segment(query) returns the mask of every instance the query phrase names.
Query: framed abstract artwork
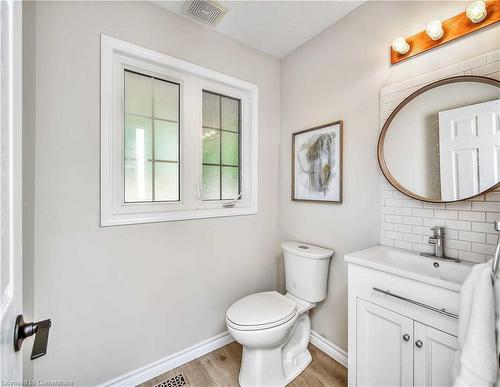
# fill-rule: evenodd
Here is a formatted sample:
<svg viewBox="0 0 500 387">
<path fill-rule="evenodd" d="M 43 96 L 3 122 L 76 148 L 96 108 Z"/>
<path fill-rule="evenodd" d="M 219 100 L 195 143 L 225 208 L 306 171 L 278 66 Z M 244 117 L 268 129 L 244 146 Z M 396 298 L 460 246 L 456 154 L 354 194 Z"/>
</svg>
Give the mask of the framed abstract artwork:
<svg viewBox="0 0 500 387">
<path fill-rule="evenodd" d="M 291 199 L 297 201 L 310 201 L 319 202 L 342 203 L 342 160 L 343 126 L 342 121 L 338 121 L 297 132 L 292 134 L 292 190 Z"/>
</svg>

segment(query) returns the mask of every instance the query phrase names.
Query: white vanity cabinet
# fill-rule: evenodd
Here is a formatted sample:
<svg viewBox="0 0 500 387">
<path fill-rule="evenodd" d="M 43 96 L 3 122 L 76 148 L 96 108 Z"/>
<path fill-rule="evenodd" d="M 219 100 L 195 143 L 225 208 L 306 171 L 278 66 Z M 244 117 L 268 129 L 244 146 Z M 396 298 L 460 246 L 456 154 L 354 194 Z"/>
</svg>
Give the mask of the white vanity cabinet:
<svg viewBox="0 0 500 387">
<path fill-rule="evenodd" d="M 422 347 L 419 348 L 415 346 L 414 351 L 414 386 L 453 386 L 453 381 L 451 371 L 456 353 L 458 350 L 458 341 L 457 337 L 426 325 L 415 321 L 413 329 L 414 333 L 414 337 L 422 342 Z"/>
<path fill-rule="evenodd" d="M 451 371 L 455 354 L 458 348 L 458 344 L 456 336 L 446 333 L 399 314 L 380 306 L 358 298 L 356 304 L 356 332 L 357 338 L 356 355 L 356 384 L 348 384 L 360 386 L 453 386 Z"/>
<path fill-rule="evenodd" d="M 459 293 L 461 285 L 471 268 L 472 264 L 437 261 L 400 249 L 379 246 L 345 256 L 348 263 L 349 295 L 349 341 L 348 380 L 349 386 L 453 386 L 452 368 L 458 345 L 457 333 L 458 325 L 457 315 L 459 306 Z"/>
<path fill-rule="evenodd" d="M 402 337 L 413 337 L 413 320 L 362 299 L 358 298 L 356 302 L 356 334 L 357 338 L 356 355 L 356 383 L 352 384 L 350 379 L 349 385 L 368 386 L 390 386 L 413 385 L 413 347 L 411 341 L 405 341 Z"/>
</svg>

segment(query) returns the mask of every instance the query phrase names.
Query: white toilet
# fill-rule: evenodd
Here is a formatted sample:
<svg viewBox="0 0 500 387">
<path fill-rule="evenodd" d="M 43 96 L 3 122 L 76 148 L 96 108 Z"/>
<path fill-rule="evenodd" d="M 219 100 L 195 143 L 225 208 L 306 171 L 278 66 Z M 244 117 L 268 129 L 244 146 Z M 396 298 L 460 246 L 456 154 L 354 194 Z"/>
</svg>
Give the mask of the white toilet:
<svg viewBox="0 0 500 387">
<path fill-rule="evenodd" d="M 283 243 L 287 295 L 282 295 L 275 291 L 257 293 L 245 297 L 234 303 L 226 312 L 226 321 L 229 332 L 235 340 L 243 346 L 242 360 L 239 377 L 240 387 L 261 387 L 265 386 L 282 387 L 289 383 L 303 371 L 311 361 L 311 356 L 307 348 L 310 336 L 310 322 L 308 311 L 314 307 L 316 302 L 324 300 L 326 296 L 327 282 L 330 259 L 334 252 L 317 246 L 296 242 Z"/>
</svg>

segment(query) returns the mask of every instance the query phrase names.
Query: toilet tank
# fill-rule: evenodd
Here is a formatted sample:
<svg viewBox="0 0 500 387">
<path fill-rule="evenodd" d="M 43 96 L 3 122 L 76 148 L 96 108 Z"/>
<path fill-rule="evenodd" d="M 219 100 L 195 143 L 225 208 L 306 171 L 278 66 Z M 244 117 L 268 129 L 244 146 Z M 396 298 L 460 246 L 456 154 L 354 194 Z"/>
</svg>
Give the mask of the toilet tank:
<svg viewBox="0 0 500 387">
<path fill-rule="evenodd" d="M 324 300 L 326 296 L 329 265 L 331 257 L 335 251 L 304 243 L 296 242 L 286 242 L 281 245 L 284 253 L 284 259 L 286 283 L 286 289 L 289 293 L 298 298 L 308 302 L 318 302 Z"/>
</svg>

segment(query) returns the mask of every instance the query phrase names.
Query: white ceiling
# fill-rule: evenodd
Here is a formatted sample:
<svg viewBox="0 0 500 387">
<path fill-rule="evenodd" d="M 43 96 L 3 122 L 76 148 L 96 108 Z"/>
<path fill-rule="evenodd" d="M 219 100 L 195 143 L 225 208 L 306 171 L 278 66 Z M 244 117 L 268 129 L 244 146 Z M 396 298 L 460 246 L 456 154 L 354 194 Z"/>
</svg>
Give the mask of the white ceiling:
<svg viewBox="0 0 500 387">
<path fill-rule="evenodd" d="M 228 11 L 219 24 L 214 27 L 206 26 L 254 48 L 277 58 L 281 59 L 325 29 L 333 24 L 361 5 L 365 1 L 221 1 Z M 183 12 L 184 1 L 154 1 L 160 6 L 172 12 L 187 18 L 195 23 L 200 23 Z"/>
</svg>

